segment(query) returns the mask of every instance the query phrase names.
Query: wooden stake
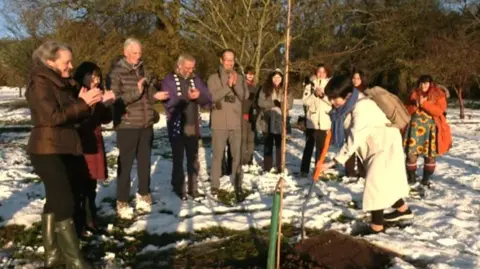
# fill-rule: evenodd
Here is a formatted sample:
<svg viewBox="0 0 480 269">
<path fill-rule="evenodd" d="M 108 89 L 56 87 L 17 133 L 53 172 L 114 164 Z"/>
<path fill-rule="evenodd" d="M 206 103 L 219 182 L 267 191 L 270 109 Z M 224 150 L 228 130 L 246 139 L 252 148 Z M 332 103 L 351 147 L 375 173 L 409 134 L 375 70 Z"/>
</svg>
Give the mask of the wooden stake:
<svg viewBox="0 0 480 269">
<path fill-rule="evenodd" d="M 290 42 L 291 36 L 290 38 L 291 18 L 291 4 L 292 6 L 291 0 L 288 0 L 287 19 L 286 35 L 285 56 L 285 66 L 284 87 L 284 91 L 283 112 L 282 110 L 283 116 L 282 143 L 281 148 L 282 152 L 281 157 L 281 172 L 285 171 L 286 165 L 286 134 L 287 136 L 286 128 L 288 108 L 288 93 L 289 71 L 290 61 L 289 57 L 290 47 Z"/>
<path fill-rule="evenodd" d="M 284 173 L 286 166 L 286 138 L 287 132 L 286 128 L 287 124 L 288 104 L 288 86 L 289 78 L 290 56 L 290 46 L 291 12 L 291 7 L 292 3 L 291 0 L 288 0 L 287 15 L 286 37 L 285 54 L 285 68 L 284 85 L 284 89 L 283 112 L 282 110 L 283 118 L 282 128 L 281 163 L 281 172 Z M 279 186 L 280 190 L 280 204 L 278 224 L 277 251 L 276 264 L 276 268 L 279 269 L 280 267 L 281 240 L 282 232 L 282 221 L 283 203 L 283 199 L 284 179 L 280 178 Z"/>
<path fill-rule="evenodd" d="M 284 178 L 280 178 L 280 180 L 278 184 L 278 188 L 280 189 L 280 203 L 278 221 L 278 225 L 277 244 L 276 263 L 276 268 L 279 269 L 280 267 L 280 252 L 281 248 L 282 228 L 282 221 L 283 203 L 284 183 Z"/>
</svg>

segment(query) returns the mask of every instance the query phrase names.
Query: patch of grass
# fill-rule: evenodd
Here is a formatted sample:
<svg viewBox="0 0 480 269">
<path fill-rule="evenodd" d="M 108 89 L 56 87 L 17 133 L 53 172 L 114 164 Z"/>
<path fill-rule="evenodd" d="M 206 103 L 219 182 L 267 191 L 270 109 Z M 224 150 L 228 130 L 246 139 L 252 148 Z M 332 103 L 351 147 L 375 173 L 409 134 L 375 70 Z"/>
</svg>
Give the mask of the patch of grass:
<svg viewBox="0 0 480 269">
<path fill-rule="evenodd" d="M 165 113 L 164 105 L 163 104 L 159 102 L 160 103 L 156 103 L 154 104 L 154 108 L 158 113 L 162 114 L 166 114 Z"/>
<path fill-rule="evenodd" d="M 237 202 L 236 197 L 234 192 L 229 192 L 225 190 L 220 189 L 217 196 L 219 201 L 220 201 L 226 205 L 228 206 L 232 206 L 236 205 Z M 252 190 L 248 190 L 244 189 L 243 192 L 243 197 L 241 198 L 245 198 L 254 192 Z"/>
<path fill-rule="evenodd" d="M 320 180 L 325 181 L 342 181 L 342 176 L 333 174 L 331 173 L 327 173 L 320 176 Z"/>
<path fill-rule="evenodd" d="M 223 239 L 216 241 L 202 243 L 179 249 L 172 249 L 160 252 L 149 253 L 144 255 L 140 255 L 135 259 L 134 268 L 151 268 L 153 264 L 158 268 L 265 268 L 267 259 L 269 227 L 261 229 L 251 229 L 243 231 L 226 231 L 226 234 L 215 235 Z M 293 247 L 288 242 L 288 237 L 298 235 L 298 229 L 291 225 L 287 224 L 282 226 L 282 235 L 281 258 L 282 263 L 287 263 L 291 262 L 288 257 L 289 253 L 294 253 Z M 210 237 L 217 232 L 224 232 L 225 229 L 217 227 L 204 232 Z M 281 268 L 314 268 L 312 267 L 305 267 L 297 265 L 291 266 L 282 265 Z M 308 231 L 313 235 L 322 233 L 320 231 Z"/>
<path fill-rule="evenodd" d="M 116 156 L 111 155 L 107 156 L 107 164 L 108 168 L 113 169 L 116 167 L 117 163 L 117 159 L 118 157 Z"/>
<path fill-rule="evenodd" d="M 30 178 L 26 178 L 21 181 L 22 183 L 27 184 L 34 183 L 36 184 L 41 183 L 41 179 L 38 177 L 34 177 Z"/>
<path fill-rule="evenodd" d="M 228 239 L 213 242 L 209 242 L 180 249 L 172 249 L 165 251 L 145 254 L 137 256 L 132 266 L 135 268 L 146 268 L 150 267 L 154 264 L 160 268 L 207 268 L 205 266 L 214 264 L 219 267 L 229 264 L 238 264 L 250 265 L 258 263 L 251 263 L 250 258 L 257 257 L 262 253 L 266 253 L 267 246 L 264 232 L 258 234 L 259 230 L 233 231 L 220 227 L 214 227 L 197 232 L 192 237 L 176 237 L 174 241 L 171 236 L 154 238 L 154 242 L 176 242 L 183 239 L 197 242 L 215 236 Z"/>
<path fill-rule="evenodd" d="M 269 227 L 239 231 L 217 226 L 196 231 L 192 233 L 171 233 L 159 235 L 148 233 L 144 231 L 126 235 L 124 228 L 132 226 L 133 221 L 122 221 L 113 216 L 100 216 L 97 223 L 104 227 L 110 224 L 114 225 L 113 230 L 100 236 L 93 236 L 91 241 L 82 242 L 82 247 L 88 258 L 98 265 L 102 265 L 105 263 L 103 259 L 106 252 L 115 253 L 115 264 L 119 264 L 122 269 L 129 266 L 133 268 L 250 268 L 264 268 L 262 267 L 248 267 L 252 265 L 259 265 L 266 261 L 266 253 L 268 246 Z M 24 226 L 12 225 L 0 228 L 0 245 L 4 245 L 8 242 L 14 242 L 14 247 L 18 249 L 12 258 L 30 261 L 41 261 L 43 256 L 33 251 L 41 245 L 41 223 L 36 223 L 30 228 L 25 230 Z M 148 245 L 162 247 L 183 240 L 196 243 L 181 249 L 171 249 L 159 252 L 154 252 L 143 255 L 136 255 Z M 286 224 L 282 226 L 282 233 L 284 237 L 282 241 L 282 248 L 287 250 L 291 247 L 286 243 L 289 237 L 297 236 L 300 231 L 294 225 Z M 320 231 L 306 229 L 309 235 L 319 234 Z M 216 236 L 219 241 L 209 242 L 203 241 Z"/>
<path fill-rule="evenodd" d="M 33 224 L 30 228 L 26 229 L 24 225 L 9 225 L 0 227 L 0 245 L 4 245 L 9 242 L 13 242 L 17 245 L 28 246 L 37 246 L 41 244 L 41 224 L 42 223 L 38 222 Z"/>
</svg>

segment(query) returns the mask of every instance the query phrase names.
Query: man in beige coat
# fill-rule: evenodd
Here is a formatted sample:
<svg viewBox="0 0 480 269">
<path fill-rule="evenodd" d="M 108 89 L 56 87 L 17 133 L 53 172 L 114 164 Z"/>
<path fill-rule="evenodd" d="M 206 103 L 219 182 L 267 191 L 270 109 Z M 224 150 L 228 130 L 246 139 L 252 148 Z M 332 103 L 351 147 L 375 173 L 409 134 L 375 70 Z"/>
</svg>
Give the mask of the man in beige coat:
<svg viewBox="0 0 480 269">
<path fill-rule="evenodd" d="M 234 70 L 235 56 L 233 51 L 226 49 L 221 55 L 220 61 L 221 65 L 218 71 L 210 76 L 207 83 L 212 97 L 211 126 L 212 134 L 212 149 L 213 153 L 211 171 L 211 192 L 213 196 L 217 194 L 220 186 L 220 182 L 222 159 L 227 140 L 230 145 L 232 157 L 232 175 L 234 178 L 234 185 L 237 201 L 240 201 L 242 196 L 242 188 L 241 188 L 243 176 L 241 164 L 242 122 L 243 118 L 242 111 L 242 103 L 249 98 L 249 94 L 248 89 L 244 78 Z"/>
</svg>

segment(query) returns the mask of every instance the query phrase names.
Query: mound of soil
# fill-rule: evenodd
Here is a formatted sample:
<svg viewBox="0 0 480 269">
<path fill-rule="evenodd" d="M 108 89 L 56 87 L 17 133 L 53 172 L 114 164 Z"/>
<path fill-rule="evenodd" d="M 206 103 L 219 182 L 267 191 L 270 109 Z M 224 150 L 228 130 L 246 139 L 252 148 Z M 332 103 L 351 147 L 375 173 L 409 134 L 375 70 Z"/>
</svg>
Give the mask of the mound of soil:
<svg viewBox="0 0 480 269">
<path fill-rule="evenodd" d="M 296 249 L 297 253 L 303 257 L 313 261 L 321 268 L 338 269 L 354 269 L 358 268 L 367 269 L 372 269 L 387 268 L 391 265 L 393 257 L 398 256 L 398 254 L 371 244 L 365 240 L 346 235 L 335 231 L 326 231 L 314 237 L 309 238 L 297 244 Z"/>
</svg>

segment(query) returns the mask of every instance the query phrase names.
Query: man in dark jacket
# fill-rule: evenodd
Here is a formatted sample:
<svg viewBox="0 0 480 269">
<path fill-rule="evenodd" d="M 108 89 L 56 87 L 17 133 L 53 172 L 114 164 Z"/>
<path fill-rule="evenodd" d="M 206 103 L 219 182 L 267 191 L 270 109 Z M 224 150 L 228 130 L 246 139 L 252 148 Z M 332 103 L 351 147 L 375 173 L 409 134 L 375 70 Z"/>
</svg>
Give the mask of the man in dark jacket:
<svg viewBox="0 0 480 269">
<path fill-rule="evenodd" d="M 183 54 L 178 57 L 176 71 L 167 75 L 163 80 L 161 84 L 161 92 L 168 92 L 169 98 L 164 104 L 167 115 L 167 127 L 173 155 L 173 166 L 171 183 L 174 191 L 182 200 L 186 199 L 183 163 L 184 152 L 186 153 L 187 161 L 188 187 L 188 194 L 193 198 L 200 196 L 197 189 L 197 179 L 199 171 L 198 154 L 201 121 L 199 111 L 199 106 L 206 107 L 210 105 L 211 101 L 210 95 L 206 85 L 193 71 L 195 67 L 195 58 L 189 54 Z"/>
<path fill-rule="evenodd" d="M 133 218 L 133 210 L 128 203 L 130 192 L 130 175 L 134 160 L 136 157 L 139 185 L 136 196 L 136 210 L 143 213 L 150 212 L 152 201 L 150 193 L 151 150 L 153 139 L 153 124 L 159 121 L 159 115 L 155 110 L 153 106 L 156 100 L 164 100 L 168 98 L 168 94 L 164 92 L 156 92 L 149 84 L 141 57 L 142 51 L 141 43 L 137 39 L 129 38 L 124 42 L 124 56 L 113 65 L 107 80 L 108 86 L 115 94 L 116 101 L 114 105 L 114 124 L 117 134 L 117 145 L 119 152 L 117 178 L 117 213 L 120 218 L 129 219 Z"/>
</svg>

